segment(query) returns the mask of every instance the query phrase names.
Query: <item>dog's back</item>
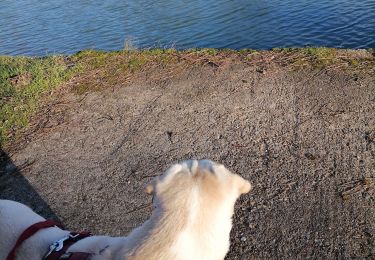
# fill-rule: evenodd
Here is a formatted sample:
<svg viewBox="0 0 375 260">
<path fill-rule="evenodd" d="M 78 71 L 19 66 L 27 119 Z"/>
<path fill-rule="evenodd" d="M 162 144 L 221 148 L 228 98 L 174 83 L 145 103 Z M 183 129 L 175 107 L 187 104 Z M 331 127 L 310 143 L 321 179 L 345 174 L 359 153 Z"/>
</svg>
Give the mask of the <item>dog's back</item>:
<svg viewBox="0 0 375 260">
<path fill-rule="evenodd" d="M 45 219 L 34 212 L 28 207 L 20 203 L 7 200 L 0 200 L 0 259 L 5 260 L 17 241 L 22 232 L 35 223 L 45 220 Z M 16 254 L 16 259 L 26 259 L 30 260 L 37 259 L 42 259 L 45 252 L 49 245 L 56 237 L 51 237 L 49 233 L 44 230 L 40 230 L 40 231 L 24 242 L 17 251 L 21 253 Z M 66 233 L 66 232 L 56 227 L 52 228 L 57 230 L 57 237 L 59 237 Z"/>
<path fill-rule="evenodd" d="M 33 224 L 39 221 L 43 220 L 40 216 L 36 215 L 31 209 L 24 205 L 20 203 L 12 201 L 6 200 L 0 200 L 0 259 L 6 259 L 8 254 L 15 244 L 18 238 L 24 230 Z"/>
</svg>

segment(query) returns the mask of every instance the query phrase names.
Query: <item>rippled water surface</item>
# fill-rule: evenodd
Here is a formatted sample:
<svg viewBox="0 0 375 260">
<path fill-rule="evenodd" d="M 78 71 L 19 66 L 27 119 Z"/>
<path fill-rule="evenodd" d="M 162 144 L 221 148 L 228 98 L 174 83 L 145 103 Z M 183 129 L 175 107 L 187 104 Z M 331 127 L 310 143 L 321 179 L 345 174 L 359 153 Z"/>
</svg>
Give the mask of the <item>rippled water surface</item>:
<svg viewBox="0 0 375 260">
<path fill-rule="evenodd" d="M 122 49 L 126 40 L 130 40 L 137 47 L 174 47 L 178 49 L 196 47 L 233 48 L 238 49 L 244 48 L 265 49 L 275 47 L 308 45 L 353 48 L 364 48 L 375 47 L 375 0 L 246 0 L 134 0 L 105 0 L 101 1 L 81 0 L 0 0 L 0 54 L 23 55 L 43 55 L 57 53 L 69 54 L 87 48 L 114 50 Z"/>
</svg>

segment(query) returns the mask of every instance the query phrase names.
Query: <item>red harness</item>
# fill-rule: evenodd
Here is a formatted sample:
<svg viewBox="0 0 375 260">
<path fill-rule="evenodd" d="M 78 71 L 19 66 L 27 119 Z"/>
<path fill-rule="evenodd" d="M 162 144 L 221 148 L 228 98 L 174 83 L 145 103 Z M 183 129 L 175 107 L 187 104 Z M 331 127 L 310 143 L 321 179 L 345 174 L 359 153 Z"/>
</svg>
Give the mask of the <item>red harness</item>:
<svg viewBox="0 0 375 260">
<path fill-rule="evenodd" d="M 88 260 L 92 253 L 80 252 L 66 252 L 69 247 L 79 240 L 87 237 L 92 235 L 88 232 L 82 232 L 80 233 L 71 233 L 67 236 L 59 240 L 52 244 L 49 248 L 49 252 L 45 255 L 44 260 Z M 21 234 L 12 250 L 8 255 L 6 260 L 15 260 L 15 253 L 18 247 L 27 239 L 42 229 L 56 226 L 62 228 L 62 225 L 53 221 L 49 220 L 45 220 L 34 224 L 29 227 Z"/>
</svg>

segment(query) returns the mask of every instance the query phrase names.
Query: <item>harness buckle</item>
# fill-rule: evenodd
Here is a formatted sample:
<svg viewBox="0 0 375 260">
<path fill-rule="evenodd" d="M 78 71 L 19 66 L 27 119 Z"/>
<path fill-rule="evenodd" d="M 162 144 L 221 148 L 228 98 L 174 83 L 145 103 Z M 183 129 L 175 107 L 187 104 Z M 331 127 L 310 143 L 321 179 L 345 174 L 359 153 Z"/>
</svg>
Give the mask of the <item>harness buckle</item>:
<svg viewBox="0 0 375 260">
<path fill-rule="evenodd" d="M 47 254 L 43 257 L 43 260 L 46 260 L 53 252 L 57 252 L 61 251 L 64 247 L 64 242 L 68 240 L 72 241 L 73 243 L 81 239 L 92 235 L 88 232 L 82 232 L 80 233 L 70 233 L 58 240 L 53 243 L 49 246 L 49 250 Z M 67 252 L 61 252 L 62 254 L 59 259 L 67 259 L 70 257 L 71 253 Z"/>
<path fill-rule="evenodd" d="M 71 238 L 70 234 L 66 236 L 54 242 L 54 243 L 49 246 L 49 250 L 47 254 L 45 255 L 43 259 L 47 259 L 47 258 L 51 253 L 55 251 L 56 252 L 60 251 L 63 247 L 64 245 L 64 241 L 65 241 Z"/>
<path fill-rule="evenodd" d="M 70 238 L 69 234 L 68 236 L 66 236 L 62 238 L 54 243 L 55 245 L 54 251 L 56 251 L 56 252 L 61 250 L 62 249 L 64 245 L 64 241 L 68 240 Z"/>
</svg>

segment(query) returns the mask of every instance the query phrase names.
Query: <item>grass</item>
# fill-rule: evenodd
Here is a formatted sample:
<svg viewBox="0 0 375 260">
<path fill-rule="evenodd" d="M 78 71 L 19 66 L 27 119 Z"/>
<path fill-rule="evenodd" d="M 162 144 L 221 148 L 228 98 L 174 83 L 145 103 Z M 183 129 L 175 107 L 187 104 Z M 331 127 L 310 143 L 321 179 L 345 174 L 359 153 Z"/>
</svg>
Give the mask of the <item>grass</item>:
<svg viewBox="0 0 375 260">
<path fill-rule="evenodd" d="M 309 66 L 320 69 L 332 65 L 342 63 L 338 56 L 338 49 L 333 48 L 321 47 L 316 47 L 294 48 L 287 47 L 285 48 L 273 48 L 272 51 L 276 53 L 282 53 L 290 56 L 294 58 L 292 62 L 297 67 L 303 68 Z"/>
<path fill-rule="evenodd" d="M 328 65 L 336 62 L 337 60 L 337 53 L 336 49 L 332 48 L 320 47 L 308 47 L 303 49 L 302 48 L 302 52 L 309 56 L 313 57 L 320 65 Z"/>
<path fill-rule="evenodd" d="M 137 72 L 147 62 L 168 63 L 171 59 L 171 54 L 176 50 L 153 49 L 140 51 L 136 50 L 107 52 L 95 50 L 88 50 L 82 51 L 68 58 L 61 56 L 51 56 L 42 58 L 20 57 L 0 56 L 0 147 L 4 146 L 11 136 L 21 129 L 28 125 L 30 117 L 36 112 L 44 95 L 72 77 L 79 72 L 89 74 L 93 72 L 101 74 L 111 80 L 109 83 L 113 83 L 113 79 L 120 74 Z M 78 85 L 73 91 L 79 95 L 92 90 L 100 90 L 100 83 L 96 84 L 92 78 L 88 78 L 88 80 Z M 76 66 L 72 67 L 68 64 L 73 64 Z"/>
<path fill-rule="evenodd" d="M 124 80 L 124 78 L 128 77 L 138 72 L 142 69 L 153 64 L 159 65 L 172 66 L 177 58 L 173 55 L 178 52 L 173 49 L 148 49 L 140 50 L 135 49 L 129 50 L 107 52 L 94 50 L 85 50 L 71 56 L 71 60 L 80 66 L 83 70 L 86 73 L 72 89 L 73 93 L 81 95 L 89 91 L 98 91 L 107 87 L 117 85 L 115 84 Z"/>
<path fill-rule="evenodd" d="M 15 57 L 0 56 L 0 147 L 3 147 L 10 137 L 13 134 L 28 124 L 30 116 L 37 110 L 40 104 L 41 97 L 49 91 L 68 79 L 77 71 L 77 68 L 68 68 L 68 62 L 61 56 L 54 56 L 43 58 Z"/>
</svg>

